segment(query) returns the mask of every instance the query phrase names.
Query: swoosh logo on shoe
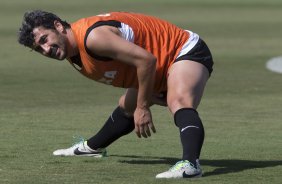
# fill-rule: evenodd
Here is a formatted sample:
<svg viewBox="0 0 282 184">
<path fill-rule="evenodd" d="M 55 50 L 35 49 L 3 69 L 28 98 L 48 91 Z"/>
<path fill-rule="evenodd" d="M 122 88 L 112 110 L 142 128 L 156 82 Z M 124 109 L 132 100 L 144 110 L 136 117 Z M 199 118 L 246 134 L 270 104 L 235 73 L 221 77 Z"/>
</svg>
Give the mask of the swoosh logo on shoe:
<svg viewBox="0 0 282 184">
<path fill-rule="evenodd" d="M 185 178 L 193 178 L 199 176 L 201 176 L 201 172 L 191 175 L 186 174 L 185 170 L 182 175 L 184 179 Z"/>
<path fill-rule="evenodd" d="M 200 128 L 196 126 L 187 126 L 183 128 L 182 127 L 181 132 L 182 132 L 187 129 L 190 128 Z"/>
<path fill-rule="evenodd" d="M 74 151 L 74 154 L 77 155 L 89 155 L 90 154 L 91 155 L 100 154 L 103 152 L 81 152 L 77 147 Z"/>
</svg>

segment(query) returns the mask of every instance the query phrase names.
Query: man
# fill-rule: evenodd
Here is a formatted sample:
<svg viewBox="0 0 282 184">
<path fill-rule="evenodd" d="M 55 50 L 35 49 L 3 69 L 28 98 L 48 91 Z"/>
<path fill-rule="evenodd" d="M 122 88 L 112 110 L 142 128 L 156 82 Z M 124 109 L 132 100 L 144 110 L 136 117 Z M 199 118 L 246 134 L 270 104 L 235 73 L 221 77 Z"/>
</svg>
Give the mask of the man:
<svg viewBox="0 0 282 184">
<path fill-rule="evenodd" d="M 29 47 L 45 56 L 59 60 L 67 59 L 74 68 L 83 75 L 93 80 L 118 87 L 126 88 L 125 94 L 119 98 L 119 104 L 99 132 L 92 137 L 69 148 L 54 151 L 53 155 L 64 156 L 89 156 L 100 157 L 105 154 L 105 148 L 122 136 L 128 134 L 134 130 L 138 137 L 150 137 L 152 132 L 156 132 L 152 119 L 150 108 L 153 104 L 167 106 L 174 117 L 175 124 L 179 129 L 183 152 L 183 158 L 167 171 L 159 174 L 155 178 L 187 178 L 203 176 L 199 162 L 199 158 L 204 138 L 204 129 L 197 110 L 207 81 L 212 71 L 213 62 L 211 54 L 206 44 L 197 34 L 187 30 L 183 30 L 172 24 L 154 17 L 135 13 L 114 12 L 81 19 L 70 25 L 52 13 L 36 10 L 25 14 L 22 26 L 19 31 L 19 43 Z"/>
</svg>

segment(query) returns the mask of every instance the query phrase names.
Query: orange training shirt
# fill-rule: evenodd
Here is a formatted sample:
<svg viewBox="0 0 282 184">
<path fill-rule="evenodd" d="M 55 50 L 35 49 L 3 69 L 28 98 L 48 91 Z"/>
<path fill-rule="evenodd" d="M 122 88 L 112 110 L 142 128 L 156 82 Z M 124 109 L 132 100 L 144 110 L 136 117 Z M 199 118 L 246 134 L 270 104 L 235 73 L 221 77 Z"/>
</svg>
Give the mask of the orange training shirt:
<svg viewBox="0 0 282 184">
<path fill-rule="evenodd" d="M 78 71 L 85 76 L 96 81 L 122 88 L 134 88 L 138 89 L 138 82 L 136 68 L 115 60 L 103 61 L 91 57 L 86 51 L 84 41 L 88 28 L 100 21 L 105 21 L 114 20 L 125 24 L 132 28 L 134 35 L 134 44 L 138 45 L 154 55 L 157 59 L 154 89 L 155 93 L 167 90 L 167 73 L 169 68 L 176 58 L 182 48 L 183 44 L 189 39 L 189 33 L 186 31 L 172 24 L 154 17 L 135 13 L 119 12 L 113 12 L 111 13 L 105 14 L 81 19 L 71 24 L 71 28 L 75 36 L 79 50 L 82 66 Z M 70 59 L 70 64 L 73 64 Z"/>
</svg>

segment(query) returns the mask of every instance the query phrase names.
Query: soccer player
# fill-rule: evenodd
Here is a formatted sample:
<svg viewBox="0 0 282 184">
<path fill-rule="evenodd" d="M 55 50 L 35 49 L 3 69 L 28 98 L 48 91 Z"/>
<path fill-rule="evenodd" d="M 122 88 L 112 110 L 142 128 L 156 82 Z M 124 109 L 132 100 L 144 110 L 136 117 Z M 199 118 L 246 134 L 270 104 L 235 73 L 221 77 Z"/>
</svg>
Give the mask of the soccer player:
<svg viewBox="0 0 282 184">
<path fill-rule="evenodd" d="M 157 175 L 156 178 L 189 178 L 202 176 L 199 160 L 201 150 L 204 139 L 204 128 L 198 113 L 196 109 L 200 103 L 206 83 L 210 76 L 213 69 L 213 61 L 211 53 L 208 47 L 199 35 L 189 30 L 184 30 L 166 21 L 147 15 L 123 12 L 115 12 L 84 18 L 70 24 L 51 13 L 38 10 L 25 13 L 21 28 L 19 30 L 18 40 L 20 44 L 27 46 L 45 56 L 59 60 L 67 60 L 81 74 L 93 80 L 117 87 L 126 88 L 125 94 L 120 97 L 118 106 L 96 135 L 69 148 L 56 150 L 53 154 L 59 156 L 89 156 L 100 157 L 105 154 L 105 148 L 121 137 L 135 130 L 138 137 L 150 137 L 152 132 L 156 132 L 152 119 L 150 108 L 153 104 L 168 106 L 175 123 L 179 130 L 183 151 L 183 156 L 171 169 Z"/>
</svg>

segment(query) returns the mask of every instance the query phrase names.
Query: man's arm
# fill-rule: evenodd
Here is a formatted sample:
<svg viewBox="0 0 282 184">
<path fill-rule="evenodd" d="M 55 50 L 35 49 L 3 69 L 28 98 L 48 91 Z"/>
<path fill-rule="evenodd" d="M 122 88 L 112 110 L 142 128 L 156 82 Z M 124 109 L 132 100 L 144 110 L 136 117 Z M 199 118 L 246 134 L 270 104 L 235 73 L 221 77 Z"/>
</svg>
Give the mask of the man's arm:
<svg viewBox="0 0 282 184">
<path fill-rule="evenodd" d="M 92 30 L 89 34 L 86 43 L 87 46 L 90 51 L 100 56 L 104 56 L 112 58 L 119 61 L 136 67 L 139 86 L 138 92 L 137 105 L 134 115 L 135 123 L 135 130 L 138 137 L 145 137 L 150 136 L 150 127 L 154 133 L 155 132 L 149 107 L 151 102 L 151 98 L 153 91 L 154 82 L 156 66 L 156 57 L 144 49 L 132 43 L 127 41 L 120 36 L 118 29 L 113 27 L 107 26 L 102 26 Z"/>
</svg>

